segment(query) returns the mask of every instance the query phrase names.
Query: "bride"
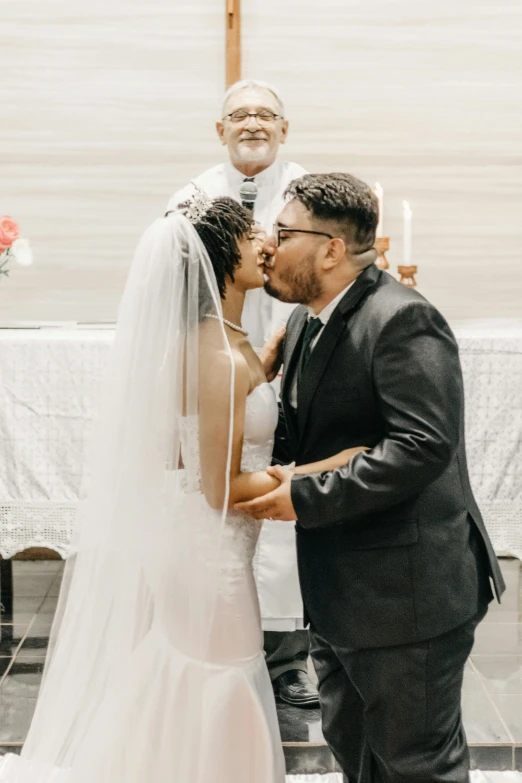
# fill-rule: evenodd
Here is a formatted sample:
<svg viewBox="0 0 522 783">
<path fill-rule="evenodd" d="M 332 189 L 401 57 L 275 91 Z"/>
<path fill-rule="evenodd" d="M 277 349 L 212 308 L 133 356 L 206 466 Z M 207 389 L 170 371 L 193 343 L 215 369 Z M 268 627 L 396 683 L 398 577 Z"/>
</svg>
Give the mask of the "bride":
<svg viewBox="0 0 522 783">
<path fill-rule="evenodd" d="M 251 563 L 261 523 L 229 510 L 236 503 L 271 491 L 279 483 L 264 470 L 270 464 L 278 405 L 270 384 L 283 331 L 270 340 L 259 359 L 240 324 L 246 291 L 264 285 L 262 261 L 250 214 L 230 198 L 198 199 L 152 224 L 139 243 L 121 303 L 114 345 L 103 391 L 79 514 L 77 535 L 67 562 L 36 711 L 21 756 L 6 755 L 0 764 L 0 781 L 11 783 L 212 783 L 283 783 L 284 762 L 272 689 L 263 656 L 261 622 Z M 350 455 L 344 453 L 298 471 L 330 469 L 347 461 Z"/>
</svg>

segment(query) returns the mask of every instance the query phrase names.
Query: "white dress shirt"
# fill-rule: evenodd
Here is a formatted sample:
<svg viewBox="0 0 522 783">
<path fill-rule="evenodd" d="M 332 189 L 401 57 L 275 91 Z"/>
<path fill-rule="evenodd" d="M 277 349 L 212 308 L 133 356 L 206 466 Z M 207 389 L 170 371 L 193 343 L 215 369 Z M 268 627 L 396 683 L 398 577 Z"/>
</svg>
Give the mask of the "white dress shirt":
<svg viewBox="0 0 522 783">
<path fill-rule="evenodd" d="M 336 308 L 349 289 L 350 289 L 355 281 L 355 279 L 337 295 L 320 313 L 316 315 L 311 308 L 308 308 L 309 312 L 308 319 L 317 318 L 322 322 L 323 326 L 310 344 L 311 351 L 313 351 L 323 333 L 325 327 Z M 297 384 L 298 380 L 296 371 L 292 382 L 292 386 L 290 394 L 290 405 L 295 409 L 297 409 Z"/>
<path fill-rule="evenodd" d="M 278 160 L 253 178 L 258 188 L 258 194 L 254 206 L 254 217 L 270 236 L 274 222 L 284 206 L 283 193 L 291 181 L 307 173 L 305 169 L 293 162 Z M 280 302 L 270 297 L 261 288 L 247 292 L 242 320 L 242 324 L 249 334 L 249 339 L 254 347 L 260 348 L 278 325 L 285 323 L 295 306 Z M 197 177 L 183 189 L 175 193 L 169 201 L 168 210 L 174 209 L 194 195 L 196 185 L 211 198 L 228 196 L 241 203 L 239 189 L 245 179 L 245 175 L 228 162 L 212 168 Z"/>
</svg>

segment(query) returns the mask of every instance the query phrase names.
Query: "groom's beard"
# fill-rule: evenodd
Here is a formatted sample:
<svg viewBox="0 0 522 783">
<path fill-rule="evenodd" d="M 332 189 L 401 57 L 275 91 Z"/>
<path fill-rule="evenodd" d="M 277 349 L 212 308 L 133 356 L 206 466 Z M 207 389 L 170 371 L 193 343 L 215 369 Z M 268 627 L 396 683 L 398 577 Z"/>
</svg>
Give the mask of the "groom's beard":
<svg viewBox="0 0 522 783">
<path fill-rule="evenodd" d="M 284 270 L 278 276 L 277 281 L 265 280 L 264 289 L 269 295 L 285 303 L 294 303 L 307 304 L 321 297 L 324 292 L 323 285 L 314 267 L 315 254 L 310 254 L 302 260 L 297 268 Z"/>
</svg>

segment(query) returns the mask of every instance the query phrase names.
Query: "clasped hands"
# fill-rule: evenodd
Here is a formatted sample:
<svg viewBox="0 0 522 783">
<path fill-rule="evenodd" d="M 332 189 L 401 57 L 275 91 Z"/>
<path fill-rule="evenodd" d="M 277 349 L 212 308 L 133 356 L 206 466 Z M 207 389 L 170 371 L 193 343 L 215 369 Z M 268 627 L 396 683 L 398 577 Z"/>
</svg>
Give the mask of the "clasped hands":
<svg viewBox="0 0 522 783">
<path fill-rule="evenodd" d="M 348 464 L 357 453 L 369 450 L 366 446 L 347 449 L 327 459 L 300 467 L 274 465 L 268 468 L 266 472 L 270 476 L 279 481 L 279 485 L 273 490 L 252 500 L 238 503 L 234 505 L 234 510 L 244 513 L 256 519 L 273 519 L 281 521 L 296 521 L 297 515 L 291 498 L 291 484 L 293 476 L 297 473 L 303 475 L 333 470 L 338 467 Z M 271 382 L 276 376 L 281 366 L 285 334 L 286 330 L 283 325 L 268 339 L 259 355 L 268 381 Z"/>
<path fill-rule="evenodd" d="M 362 452 L 369 451 L 368 447 L 360 447 L 347 449 L 328 459 L 307 465 L 297 467 L 275 465 L 268 468 L 266 473 L 280 481 L 279 486 L 270 492 L 251 501 L 234 504 L 234 510 L 245 513 L 257 519 L 273 519 L 281 521 L 296 521 L 297 515 L 291 497 L 291 484 L 293 476 L 297 474 L 303 475 L 333 470 L 337 467 L 348 464 L 355 455 Z"/>
<path fill-rule="evenodd" d="M 294 474 L 294 470 L 290 468 L 277 465 L 268 468 L 266 473 L 280 481 L 280 485 L 274 490 L 251 501 L 239 503 L 234 506 L 234 510 L 245 513 L 257 519 L 274 519 L 282 521 L 295 521 L 297 515 L 294 508 L 291 497 L 291 481 Z"/>
</svg>

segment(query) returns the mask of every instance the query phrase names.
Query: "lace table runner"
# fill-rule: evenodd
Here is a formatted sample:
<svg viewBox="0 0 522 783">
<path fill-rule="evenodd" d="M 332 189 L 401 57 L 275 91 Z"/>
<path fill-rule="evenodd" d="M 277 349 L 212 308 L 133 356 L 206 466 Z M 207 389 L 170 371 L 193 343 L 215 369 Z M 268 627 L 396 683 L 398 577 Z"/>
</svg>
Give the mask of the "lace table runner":
<svg viewBox="0 0 522 783">
<path fill-rule="evenodd" d="M 48 547 L 66 557 L 73 530 L 82 471 L 102 373 L 113 337 L 112 330 L 41 329 L 37 330 L 0 330 L 0 553 L 6 558 L 29 547 Z M 480 328 L 457 328 L 465 383 L 467 452 L 472 485 L 497 553 L 522 557 L 522 326 L 501 329 L 488 325 Z"/>
</svg>

